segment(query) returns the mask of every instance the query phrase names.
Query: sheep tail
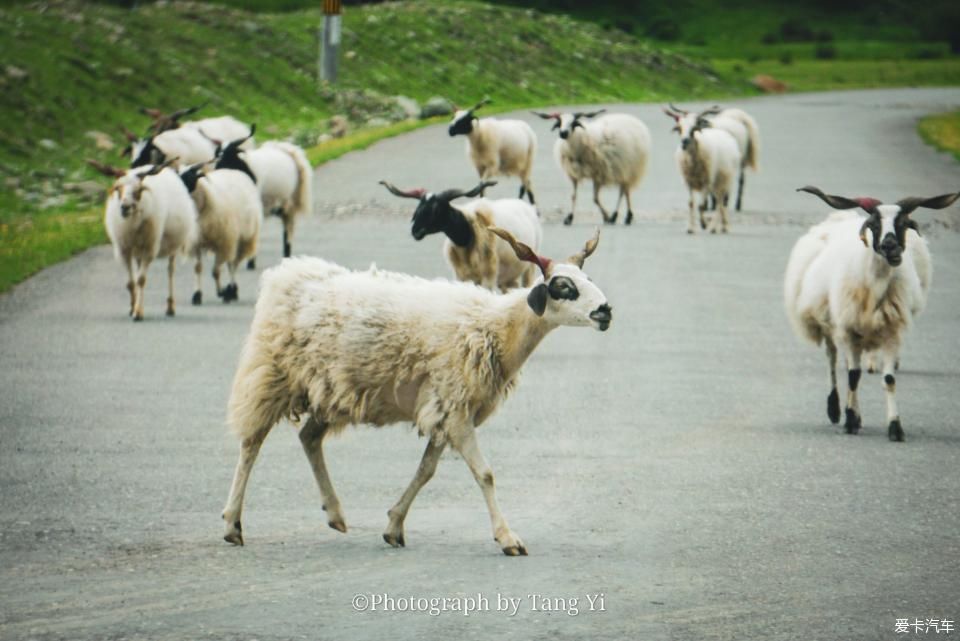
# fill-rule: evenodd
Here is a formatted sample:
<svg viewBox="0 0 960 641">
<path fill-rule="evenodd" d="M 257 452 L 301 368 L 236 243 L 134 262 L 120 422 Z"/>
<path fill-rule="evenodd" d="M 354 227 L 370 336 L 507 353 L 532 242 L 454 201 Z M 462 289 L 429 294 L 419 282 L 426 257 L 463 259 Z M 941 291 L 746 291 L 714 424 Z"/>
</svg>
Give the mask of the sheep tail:
<svg viewBox="0 0 960 641">
<path fill-rule="evenodd" d="M 294 196 L 293 209 L 293 215 L 296 216 L 309 214 L 312 208 L 312 166 L 301 148 L 292 143 L 275 143 L 293 158 L 298 170 L 298 187 Z"/>
<path fill-rule="evenodd" d="M 748 140 L 745 152 L 744 166 L 748 167 L 755 171 L 759 171 L 760 151 L 760 138 L 759 129 L 755 120 L 748 114 L 744 111 L 739 109 L 730 109 L 725 113 L 742 123 L 748 130 Z"/>
</svg>

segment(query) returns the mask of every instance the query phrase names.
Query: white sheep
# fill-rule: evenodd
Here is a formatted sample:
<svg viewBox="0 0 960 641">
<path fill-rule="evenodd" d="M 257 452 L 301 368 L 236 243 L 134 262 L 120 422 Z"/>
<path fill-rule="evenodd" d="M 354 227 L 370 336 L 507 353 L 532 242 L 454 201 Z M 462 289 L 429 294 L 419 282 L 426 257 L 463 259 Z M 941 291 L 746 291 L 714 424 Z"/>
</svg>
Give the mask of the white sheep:
<svg viewBox="0 0 960 641">
<path fill-rule="evenodd" d="M 495 182 L 482 182 L 470 191 L 451 189 L 436 194 L 420 189 L 404 191 L 385 181 L 380 182 L 396 196 L 418 199 L 419 203 L 413 216 L 411 233 L 416 240 L 422 240 L 426 235 L 443 232 L 447 237 L 443 250 L 458 280 L 472 282 L 488 289 L 498 288 L 503 291 L 512 288 L 531 285 L 535 277 L 534 265 L 518 259 L 510 245 L 490 232 L 490 227 L 497 227 L 505 230 L 534 251 L 538 251 L 542 240 L 542 227 L 535 207 L 519 199 L 506 199 L 490 200 L 482 198 L 460 205 L 453 205 L 451 201 L 461 197 L 474 197 Z"/>
<path fill-rule="evenodd" d="M 856 391 L 861 377 L 861 355 L 867 351 L 876 351 L 881 358 L 887 404 L 888 438 L 893 441 L 905 440 L 896 403 L 894 368 L 904 333 L 925 302 L 923 279 L 929 284 L 931 263 L 927 247 L 909 214 L 919 207 L 941 209 L 953 203 L 960 193 L 928 198 L 907 198 L 888 206 L 873 198 L 849 198 L 824 194 L 819 188 L 807 186 L 799 190 L 814 194 L 836 209 L 862 208 L 869 215 L 861 216 L 855 210 L 836 213 L 801 237 L 793 248 L 786 271 L 784 293 L 787 313 L 796 334 L 817 344 L 826 343 L 831 389 L 827 402 L 828 418 L 834 423 L 839 422 L 840 412 L 836 367 L 838 349 L 843 351 L 848 371 L 848 390 L 845 414 L 846 433 L 857 434 L 862 424 Z"/>
<path fill-rule="evenodd" d="M 236 282 L 236 270 L 241 261 L 255 255 L 263 213 L 259 192 L 253 180 L 244 172 L 231 169 L 205 170 L 206 163 L 198 163 L 183 170 L 180 175 L 197 208 L 199 225 L 199 236 L 195 248 L 195 291 L 192 302 L 196 305 L 202 304 L 202 290 L 201 279 L 203 250 L 209 250 L 215 255 L 212 273 L 216 286 L 217 294 L 227 303 L 238 299 L 238 288 Z M 222 289 L 220 279 L 221 267 L 226 262 L 231 283 Z"/>
<path fill-rule="evenodd" d="M 229 400 L 228 420 L 242 447 L 224 513 L 226 542 L 243 545 L 241 512 L 247 481 L 261 444 L 274 425 L 284 418 L 297 422 L 307 416 L 298 434 L 318 483 L 330 528 L 347 532 L 341 505 L 328 474 L 322 451 L 324 437 L 362 423 L 380 426 L 410 420 L 428 441 L 419 468 L 404 494 L 388 512 L 389 522 L 382 538 L 393 547 L 405 545 L 403 523 L 414 497 L 433 474 L 442 451 L 448 443 L 462 456 L 485 496 L 495 539 L 507 556 L 528 553 L 521 539 L 510 529 L 498 506 L 493 472 L 481 454 L 475 433 L 515 385 L 523 364 L 544 337 L 557 326 L 591 326 L 604 332 L 613 317 L 605 296 L 581 270 L 583 261 L 596 249 L 598 235 L 567 261 L 555 262 L 538 255 L 504 231 L 495 229 L 524 259 L 535 262 L 543 272 L 543 280 L 531 288 L 497 294 L 468 283 L 425 279 L 370 268 L 367 272 L 351 271 L 318 258 L 291 258 L 264 272 L 252 327 L 244 345 Z"/>
<path fill-rule="evenodd" d="M 117 169 L 88 159 L 89 164 L 105 175 L 116 178 L 107 195 L 104 223 L 116 256 L 125 265 L 128 275 L 127 289 L 130 295 L 130 314 L 136 322 L 144 319 L 144 292 L 147 270 L 154 259 L 168 258 L 168 294 L 166 315 L 175 316 L 174 278 L 176 257 L 187 253 L 195 245 L 197 234 L 197 212 L 188 192 L 176 172 L 167 167 L 173 160 L 161 165 L 151 165 L 129 170 Z"/>
<path fill-rule="evenodd" d="M 467 137 L 466 153 L 476 169 L 481 181 L 485 182 L 497 176 L 516 176 L 520 178 L 521 184 L 518 198 L 528 197 L 531 204 L 535 203 L 531 179 L 534 157 L 537 145 L 537 138 L 531 126 L 522 120 L 489 118 L 479 119 L 474 115 L 475 111 L 484 105 L 490 103 L 490 99 L 484 99 L 472 108 L 467 110 L 457 110 L 448 129 L 449 136 L 463 135 Z"/>
<path fill-rule="evenodd" d="M 283 257 L 291 256 L 291 246 L 297 218 L 310 213 L 312 205 L 312 168 L 301 147 L 286 142 L 270 141 L 253 150 L 244 150 L 243 145 L 254 135 L 255 127 L 251 126 L 248 134 L 227 144 L 219 152 L 215 167 L 233 169 L 247 172 L 256 182 L 261 198 L 264 212 L 276 215 L 283 221 Z"/>
<path fill-rule="evenodd" d="M 746 169 L 759 171 L 760 139 L 759 127 L 756 122 L 748 113 L 738 108 L 726 108 L 714 107 L 699 114 L 708 120 L 712 127 L 726 131 L 734 137 L 740 150 L 741 161 L 738 176 L 738 187 L 735 207 L 736 211 L 741 211 Z M 687 128 L 693 127 L 698 115 L 678 108 L 671 104 L 669 109 L 664 109 L 665 113 L 678 123 L 673 130 L 679 133 L 682 128 L 681 123 Z"/>
<path fill-rule="evenodd" d="M 570 213 L 564 218 L 564 224 L 570 225 L 573 220 L 579 180 L 592 179 L 594 190 L 594 201 L 600 210 L 605 223 L 612 224 L 616 222 L 621 201 L 625 196 L 627 204 L 626 224 L 631 224 L 633 216 L 630 192 L 639 185 L 645 175 L 648 161 L 651 151 L 651 138 L 647 126 L 637 118 L 626 114 L 607 114 L 589 122 L 581 122 L 606 112 L 602 109 L 594 112 L 558 113 L 534 113 L 544 119 L 551 119 L 555 121 L 552 129 L 559 131 L 559 138 L 554 145 L 554 156 L 559 166 L 569 177 L 573 185 Z M 619 186 L 619 194 L 613 214 L 608 216 L 599 199 L 600 188 L 609 185 Z"/>
<path fill-rule="evenodd" d="M 678 165 L 689 191 L 689 213 L 687 233 L 695 233 L 695 210 L 699 210 L 701 227 L 707 228 L 702 209 L 698 207 L 696 195 L 700 193 L 715 197 L 719 211 L 713 218 L 710 232 L 715 233 L 719 229 L 726 234 L 729 225 L 727 209 L 727 198 L 740 163 L 740 153 L 735 139 L 726 131 L 712 127 L 705 118 L 697 118 L 692 122 L 679 122 L 681 141 L 675 154 Z"/>
</svg>

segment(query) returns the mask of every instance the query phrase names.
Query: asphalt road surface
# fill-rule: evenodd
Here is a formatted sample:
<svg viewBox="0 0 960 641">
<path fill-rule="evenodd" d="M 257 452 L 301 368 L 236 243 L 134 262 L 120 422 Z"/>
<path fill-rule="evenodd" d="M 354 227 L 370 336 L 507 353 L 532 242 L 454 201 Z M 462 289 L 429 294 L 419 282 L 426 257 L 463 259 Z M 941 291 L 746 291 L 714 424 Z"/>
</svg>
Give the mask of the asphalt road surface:
<svg viewBox="0 0 960 641">
<path fill-rule="evenodd" d="M 260 639 L 735 639 L 876 640 L 935 635 L 934 627 L 914 629 L 915 620 L 938 619 L 941 639 L 960 635 L 960 236 L 954 230 L 960 209 L 915 213 L 931 243 L 936 273 L 928 307 L 907 339 L 897 388 L 907 443 L 887 442 L 881 381 L 868 375 L 862 386 L 863 431 L 851 438 L 825 419 L 826 360 L 821 351 L 792 337 L 782 309 L 781 282 L 789 250 L 804 227 L 828 215 L 826 205 L 794 188 L 812 183 L 834 193 L 894 199 L 960 189 L 960 165 L 920 143 L 914 132 L 917 117 L 960 105 L 960 91 L 954 89 L 813 94 L 742 101 L 763 129 L 762 172 L 748 178 L 745 212 L 733 215 L 730 235 L 683 234 L 686 194 L 672 158 L 676 142 L 658 105 L 610 106 L 642 117 L 654 133 L 649 176 L 636 193 L 634 226 L 607 227 L 586 269 L 615 307 L 609 332 L 561 327 L 548 337 L 527 364 L 518 390 L 479 433 L 481 447 L 496 472 L 501 506 L 531 556 L 507 559 L 492 540 L 482 496 L 462 461 L 448 453 L 406 519 L 406 549 L 392 549 L 381 540 L 386 514 L 415 471 L 424 442 L 406 426 L 355 429 L 329 443 L 327 458 L 350 528 L 346 535 L 327 528 L 309 466 L 289 424 L 273 430 L 255 467 L 244 514 L 245 548 L 224 543 L 220 517 L 239 447 L 223 424 L 229 385 L 252 312 L 258 274 L 241 273 L 238 304 L 214 301 L 208 276 L 204 306 L 189 306 L 193 271 L 185 263 L 177 276 L 179 316 L 164 318 L 165 272 L 158 264 L 150 271 L 144 323 L 127 318 L 124 275 L 108 247 L 99 247 L 36 275 L 0 301 L 0 639 Z M 369 265 L 431 276 L 448 276 L 437 236 L 415 243 L 407 225 L 413 202 L 394 199 L 376 181 L 438 189 L 475 184 L 462 144 L 438 125 L 382 143 L 324 166 L 316 175 L 316 214 L 302 224 L 293 249 L 359 268 Z M 570 187 L 552 161 L 549 125 L 525 114 L 541 137 L 533 183 L 545 216 L 545 254 L 564 256 L 581 245 L 599 219 L 584 188 L 573 227 L 555 224 L 566 210 Z M 259 266 L 278 263 L 280 225 L 266 222 Z M 515 195 L 517 180 L 505 179 L 492 195 Z M 432 605 L 471 611 L 423 612 Z M 897 619 L 910 621 L 909 633 L 897 633 Z"/>
</svg>

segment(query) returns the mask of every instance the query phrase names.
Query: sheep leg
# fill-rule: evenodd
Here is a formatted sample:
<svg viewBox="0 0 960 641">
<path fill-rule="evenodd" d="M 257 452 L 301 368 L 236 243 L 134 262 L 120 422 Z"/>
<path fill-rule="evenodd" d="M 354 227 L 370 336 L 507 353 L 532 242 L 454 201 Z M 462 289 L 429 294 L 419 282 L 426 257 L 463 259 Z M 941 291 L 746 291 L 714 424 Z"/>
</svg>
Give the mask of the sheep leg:
<svg viewBox="0 0 960 641">
<path fill-rule="evenodd" d="M 621 191 L 625 197 L 627 205 L 627 212 L 626 217 L 624 221 L 626 225 L 630 225 L 633 221 L 634 215 L 632 211 L 632 206 L 629 188 L 621 188 Z M 618 202 L 618 209 L 619 207 L 619 200 Z"/>
<path fill-rule="evenodd" d="M 225 293 L 224 289 L 221 286 L 221 281 L 220 277 L 221 273 L 221 267 L 224 261 L 219 255 L 214 255 L 214 264 L 211 272 L 215 282 L 215 288 L 218 296 L 224 297 Z"/>
<path fill-rule="evenodd" d="M 615 224 L 619 213 L 615 210 L 612 215 L 608 215 L 606 211 L 601 204 L 599 196 L 601 187 L 595 180 L 593 183 L 594 202 L 600 210 L 603 220 L 605 224 Z"/>
<path fill-rule="evenodd" d="M 741 211 L 742 199 L 744 188 L 745 170 L 741 167 L 739 176 L 738 181 L 738 189 L 736 203 L 735 207 L 737 212 Z"/>
<path fill-rule="evenodd" d="M 888 349 L 883 352 L 882 359 L 883 382 L 887 406 L 888 434 L 889 440 L 895 442 L 903 442 L 905 435 L 901 424 L 895 396 L 896 380 L 894 375 L 898 349 Z"/>
<path fill-rule="evenodd" d="M 329 476 L 323 455 L 322 443 L 329 426 L 312 415 L 299 431 L 299 438 L 305 453 L 310 463 L 321 494 L 322 502 L 322 509 L 327 512 L 328 526 L 341 532 L 345 533 L 347 530 L 340 503 Z"/>
<path fill-rule="evenodd" d="M 519 199 L 524 197 L 524 192 L 529 200 L 530 204 L 535 205 L 535 200 L 534 195 L 532 189 L 532 184 L 528 175 L 527 176 L 522 177 L 522 182 Z"/>
<path fill-rule="evenodd" d="M 127 287 L 130 299 L 130 305 L 128 315 L 133 317 L 136 307 L 136 285 L 133 266 L 131 257 L 125 255 L 124 262 L 128 275 Z"/>
<path fill-rule="evenodd" d="M 613 218 L 616 219 L 618 215 L 618 211 L 619 211 L 624 194 L 625 189 L 621 186 L 619 189 L 618 196 L 616 202 Z M 630 221 L 625 221 L 625 224 L 630 224 Z M 628 208 L 629 211 L 629 205 Z"/>
<path fill-rule="evenodd" d="M 283 221 L 283 257 L 287 258 L 291 256 L 291 244 L 294 232 L 295 220 L 294 216 L 291 214 L 284 214 L 282 219 Z"/>
<path fill-rule="evenodd" d="M 237 545 L 243 545 L 241 518 L 244 495 L 251 471 L 264 439 L 270 431 L 269 427 L 257 432 L 242 441 L 239 457 L 227 502 L 222 514 L 225 524 L 224 540 Z"/>
<path fill-rule="evenodd" d="M 696 191 L 691 189 L 689 192 L 688 206 L 689 210 L 689 215 L 687 231 L 688 234 L 694 234 L 696 231 L 695 213 L 696 205 Z M 703 215 L 701 210 L 700 214 L 701 224 L 703 223 Z"/>
<path fill-rule="evenodd" d="M 574 217 L 575 205 L 577 196 L 578 184 L 578 180 L 572 178 L 573 190 L 571 201 L 571 206 L 570 213 L 564 218 L 563 223 L 565 225 L 571 225 Z"/>
<path fill-rule="evenodd" d="M 484 496 L 490 516 L 494 535 L 504 554 L 510 556 L 527 555 L 527 550 L 518 536 L 512 532 L 502 514 L 496 496 L 494 474 L 480 451 L 475 432 L 475 428 L 471 425 L 463 425 L 461 429 L 451 430 L 450 437 L 452 445 L 460 454 L 470 469 Z"/>
<path fill-rule="evenodd" d="M 832 339 L 828 337 L 825 341 L 829 368 L 829 375 L 831 391 L 827 400 L 827 412 L 829 420 L 834 424 L 838 424 L 840 417 L 840 413 L 839 398 L 837 386 L 837 348 Z"/>
<path fill-rule="evenodd" d="M 725 191 L 718 198 L 719 203 L 718 205 L 719 213 L 714 215 L 714 226 L 716 226 L 716 218 L 720 217 L 721 233 L 728 233 L 729 220 L 728 215 L 728 205 L 729 193 Z"/>
<path fill-rule="evenodd" d="M 256 268 L 256 256 L 251 256 L 248 260 L 246 264 L 246 268 L 249 270 L 255 270 Z"/>
<path fill-rule="evenodd" d="M 240 261 L 232 260 L 227 262 L 228 274 L 229 274 L 230 284 L 226 287 L 223 299 L 225 303 L 238 300 L 238 287 L 236 281 L 236 272 Z"/>
<path fill-rule="evenodd" d="M 148 260 L 137 260 L 136 300 L 133 317 L 133 321 L 142 321 L 144 317 L 144 309 L 143 309 L 145 293 L 146 274 L 150 261 Z"/>
<path fill-rule="evenodd" d="M 441 438 L 431 437 L 426 447 L 415 475 L 399 500 L 388 512 L 389 522 L 387 528 L 383 534 L 384 541 L 394 547 L 404 547 L 405 545 L 403 525 L 410 506 L 421 489 L 433 476 L 442 453 L 446 445 L 446 441 Z"/>
<path fill-rule="evenodd" d="M 175 316 L 174 284 L 175 262 L 175 255 L 170 255 L 168 262 L 168 294 L 166 316 Z"/>
<path fill-rule="evenodd" d="M 202 305 L 202 250 L 196 250 L 194 273 L 195 273 L 195 290 L 192 299 L 192 305 Z"/>
<path fill-rule="evenodd" d="M 862 350 L 858 347 L 854 346 L 850 346 L 847 351 L 848 379 L 848 391 L 845 415 L 845 429 L 848 434 L 857 434 L 862 426 L 857 391 L 862 372 L 861 367 L 861 360 Z"/>
</svg>

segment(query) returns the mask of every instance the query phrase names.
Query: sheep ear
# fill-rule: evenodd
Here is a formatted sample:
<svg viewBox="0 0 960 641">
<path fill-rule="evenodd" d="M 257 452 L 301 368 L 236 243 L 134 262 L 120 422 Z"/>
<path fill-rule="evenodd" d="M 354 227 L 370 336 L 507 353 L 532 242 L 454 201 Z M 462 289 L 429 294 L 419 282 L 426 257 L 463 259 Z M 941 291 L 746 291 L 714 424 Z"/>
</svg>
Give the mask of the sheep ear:
<svg viewBox="0 0 960 641">
<path fill-rule="evenodd" d="M 819 197 L 830 206 L 836 209 L 854 209 L 860 207 L 860 203 L 852 199 L 840 196 L 832 195 L 827 195 L 818 188 L 813 186 L 805 186 L 796 190 L 813 194 Z"/>
<path fill-rule="evenodd" d="M 912 197 L 900 200 L 896 203 L 900 208 L 900 214 L 907 214 L 920 207 L 934 209 L 942 209 L 951 205 L 960 197 L 960 192 L 952 194 L 945 194 L 937 197 L 927 198 Z"/>
<path fill-rule="evenodd" d="M 543 283 L 540 283 L 532 288 L 528 295 L 527 300 L 528 304 L 537 316 L 543 316 L 546 307 L 548 295 L 548 289 L 547 285 Z"/>
</svg>

